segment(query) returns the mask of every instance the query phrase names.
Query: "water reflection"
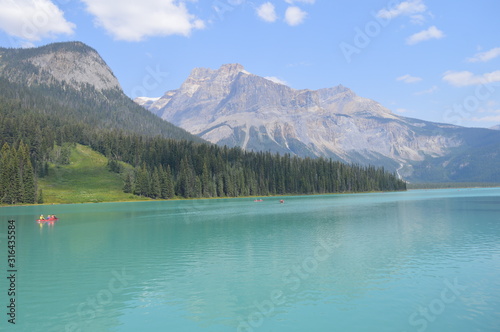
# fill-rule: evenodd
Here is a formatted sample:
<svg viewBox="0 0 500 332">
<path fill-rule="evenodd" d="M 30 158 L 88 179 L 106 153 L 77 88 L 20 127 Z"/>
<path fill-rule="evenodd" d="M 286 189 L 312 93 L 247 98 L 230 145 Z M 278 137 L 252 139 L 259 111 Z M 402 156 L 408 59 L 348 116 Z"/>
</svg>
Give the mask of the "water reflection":
<svg viewBox="0 0 500 332">
<path fill-rule="evenodd" d="M 427 304 L 441 291 L 443 277 L 452 280 L 460 273 L 460 284 L 466 284 L 478 270 L 485 276 L 485 285 L 467 284 L 475 293 L 500 295 L 494 276 L 500 269 L 500 225 L 479 207 L 486 205 L 491 213 L 495 205 L 487 203 L 498 198 L 447 197 L 442 194 L 405 194 L 349 195 L 286 198 L 286 205 L 270 199 L 255 205 L 252 199 L 245 199 L 60 206 L 54 212 L 64 216 L 64 223 L 40 223 L 40 236 L 31 223 L 19 223 L 21 238 L 19 255 L 23 260 L 22 298 L 23 308 L 20 319 L 24 327 L 42 327 L 46 331 L 58 330 L 131 331 L 136 328 L 181 331 L 236 331 L 238 327 L 284 332 L 284 325 L 295 331 L 342 329 L 362 320 L 366 325 L 358 331 L 381 329 L 380 321 L 401 325 L 387 330 L 407 330 L 408 316 L 421 304 Z M 474 331 L 473 319 L 466 311 L 473 312 L 474 302 L 455 301 L 454 306 L 467 309 L 461 313 L 470 324 L 463 327 Z M 499 306 L 498 299 L 481 312 L 484 316 Z M 323 328 L 308 327 L 312 320 Z"/>
<path fill-rule="evenodd" d="M 44 225 L 48 225 L 50 228 L 50 226 L 54 226 L 55 224 L 58 220 L 58 219 L 54 220 L 39 220 L 35 221 L 40 225 L 38 226 L 43 227 Z"/>
</svg>

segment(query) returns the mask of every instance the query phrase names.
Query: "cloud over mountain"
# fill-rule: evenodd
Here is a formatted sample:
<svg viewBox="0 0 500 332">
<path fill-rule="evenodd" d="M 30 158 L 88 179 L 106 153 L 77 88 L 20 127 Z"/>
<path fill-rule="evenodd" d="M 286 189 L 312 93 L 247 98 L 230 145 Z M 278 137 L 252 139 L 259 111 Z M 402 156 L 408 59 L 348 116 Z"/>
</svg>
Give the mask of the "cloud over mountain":
<svg viewBox="0 0 500 332">
<path fill-rule="evenodd" d="M 434 39 L 440 39 L 446 36 L 445 35 L 445 34 L 435 26 L 431 26 L 430 28 L 414 34 L 407 39 L 407 44 L 409 45 L 413 45 L 427 40 Z"/>
<path fill-rule="evenodd" d="M 0 29 L 5 31 L 7 34 L 21 38 L 28 41 L 38 41 L 47 37 L 51 38 L 61 34 L 66 35 L 74 34 L 75 24 L 68 21 L 64 18 L 64 14 L 54 3 L 49 0 L 0 0 Z"/>
<path fill-rule="evenodd" d="M 443 74 L 443 80 L 454 86 L 460 87 L 474 85 L 488 84 L 489 83 L 500 82 L 500 70 L 480 75 L 476 75 L 469 71 L 462 71 L 458 72 L 454 71 L 449 71 Z"/>
<path fill-rule="evenodd" d="M 292 7 L 288 7 L 285 13 L 285 21 L 288 25 L 292 26 L 296 26 L 302 24 L 304 21 L 307 15 L 307 13 L 298 7 L 294 6 L 290 6 Z"/>
<path fill-rule="evenodd" d="M 394 7 L 389 9 L 385 8 L 379 11 L 377 14 L 378 17 L 388 19 L 392 19 L 402 15 L 410 15 L 425 12 L 427 9 L 426 5 L 424 4 L 422 0 L 412 0 L 406 1 L 400 3 Z"/>
<path fill-rule="evenodd" d="M 418 82 L 422 80 L 423 79 L 419 77 L 415 77 L 408 74 L 402 76 L 397 78 L 396 80 L 399 81 L 403 81 L 405 83 L 414 83 Z"/>
<path fill-rule="evenodd" d="M 180 35 L 189 36 L 194 29 L 204 29 L 205 23 L 189 12 L 185 3 L 172 0 L 142 0 L 139 6 L 135 0 L 122 0 L 118 6 L 114 0 L 82 0 L 87 6 L 87 10 L 95 16 L 95 23 L 103 28 L 117 40 L 136 41 L 140 41 L 147 37 L 156 36 Z"/>
<path fill-rule="evenodd" d="M 277 20 L 277 16 L 275 10 L 275 6 L 270 2 L 266 2 L 257 8 L 257 15 L 263 20 L 267 22 L 274 22 Z"/>
<path fill-rule="evenodd" d="M 485 52 L 481 52 L 476 54 L 472 57 L 467 59 L 468 62 L 486 62 L 500 56 L 500 47 L 497 47 Z"/>
</svg>

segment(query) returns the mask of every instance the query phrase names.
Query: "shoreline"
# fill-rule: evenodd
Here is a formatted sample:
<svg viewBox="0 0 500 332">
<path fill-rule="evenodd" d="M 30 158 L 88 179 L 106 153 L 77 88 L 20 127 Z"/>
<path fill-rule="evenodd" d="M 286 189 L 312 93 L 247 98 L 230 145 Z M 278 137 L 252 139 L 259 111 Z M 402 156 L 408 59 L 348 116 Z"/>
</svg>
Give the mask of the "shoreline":
<svg viewBox="0 0 500 332">
<path fill-rule="evenodd" d="M 326 193 L 302 194 L 292 194 L 270 195 L 266 196 L 262 195 L 258 196 L 248 196 L 226 197 L 209 197 L 187 198 L 158 199 L 148 199 L 126 200 L 109 201 L 93 202 L 80 202 L 58 203 L 27 204 L 0 205 L 0 207 L 10 207 L 33 206 L 46 206 L 59 205 L 82 204 L 90 204 L 113 203 L 124 203 L 157 202 L 179 201 L 200 200 L 211 200 L 224 199 L 247 198 L 252 199 L 261 198 L 286 197 L 309 196 L 332 195 L 361 194 L 374 193 L 400 192 L 404 192 L 409 191 L 408 190 L 384 191 L 377 191 L 355 192 L 348 192 Z"/>
<path fill-rule="evenodd" d="M 320 193 L 308 194 L 287 194 L 263 196 L 264 195 L 256 196 L 248 196 L 226 197 L 209 197 L 187 198 L 159 199 L 151 199 L 147 198 L 134 200 L 118 200 L 114 201 L 86 202 L 53 203 L 31 204 L 0 205 L 0 208 L 7 207 L 36 206 L 66 205 L 77 204 L 90 204 L 113 203 L 129 203 L 152 202 L 184 201 L 197 200 L 211 200 L 226 199 L 247 198 L 251 199 L 264 198 L 272 198 L 306 196 L 336 195 L 368 194 L 369 193 L 392 193 L 414 191 L 420 190 L 427 191 L 432 190 L 477 189 L 500 188 L 500 185 L 487 186 L 462 187 L 436 188 L 423 188 L 389 191 L 375 191 L 353 192 Z"/>
</svg>

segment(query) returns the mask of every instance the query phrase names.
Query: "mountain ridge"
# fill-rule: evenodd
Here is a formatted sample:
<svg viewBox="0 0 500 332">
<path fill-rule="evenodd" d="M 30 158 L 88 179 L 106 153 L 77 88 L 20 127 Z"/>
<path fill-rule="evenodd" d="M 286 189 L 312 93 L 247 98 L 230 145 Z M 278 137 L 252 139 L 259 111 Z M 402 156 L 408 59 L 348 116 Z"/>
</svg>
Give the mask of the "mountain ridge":
<svg viewBox="0 0 500 332">
<path fill-rule="evenodd" d="M 134 100 L 160 117 L 177 125 L 206 140 L 220 145 L 237 146 L 247 150 L 286 153 L 303 157 L 326 157 L 350 163 L 371 164 L 387 168 L 410 180 L 427 180 L 415 175 L 423 173 L 418 169 L 432 163 L 432 169 L 437 170 L 451 164 L 455 154 L 462 153 L 471 146 L 477 146 L 483 137 L 487 139 L 490 129 L 474 131 L 479 137 L 474 141 L 468 134 L 472 129 L 441 123 L 437 123 L 398 116 L 375 101 L 361 97 L 342 85 L 316 90 L 303 89 L 297 90 L 250 73 L 241 64 L 226 64 L 216 70 L 204 68 L 195 68 L 179 89 L 168 91 L 157 100 L 147 105 L 138 99 Z M 440 165 L 435 163 L 441 158 L 446 158 Z"/>
<path fill-rule="evenodd" d="M 89 85 L 100 91 L 105 90 L 121 90 L 121 87 L 116 77 L 96 50 L 87 45 L 80 42 L 66 42 L 62 43 L 55 43 L 36 48 L 22 49 L 10 49 L 0 48 L 0 75 L 8 78 L 10 82 L 26 84 L 29 86 L 36 84 L 45 84 L 50 86 L 57 82 L 66 84 L 75 89 L 81 89 L 82 86 Z M 29 73 L 25 70 L 19 71 L 18 69 L 21 64 L 31 69 Z M 78 66 L 74 65 L 78 62 Z"/>
<path fill-rule="evenodd" d="M 51 43 L 37 48 L 19 49 L 0 48 L 0 84 L 3 88 L 0 92 L 0 97 L 16 100 L 20 99 L 26 106 L 40 108 L 40 105 L 45 105 L 43 112 L 59 112 L 59 116 L 78 121 L 83 119 L 89 124 L 96 127 L 117 130 L 128 130 L 135 133 L 153 136 L 158 135 L 168 138 L 174 138 L 191 140 L 197 142 L 205 141 L 172 124 L 165 121 L 159 121 L 154 115 L 140 107 L 125 95 L 117 79 L 109 67 L 96 50 L 81 42 Z"/>
</svg>

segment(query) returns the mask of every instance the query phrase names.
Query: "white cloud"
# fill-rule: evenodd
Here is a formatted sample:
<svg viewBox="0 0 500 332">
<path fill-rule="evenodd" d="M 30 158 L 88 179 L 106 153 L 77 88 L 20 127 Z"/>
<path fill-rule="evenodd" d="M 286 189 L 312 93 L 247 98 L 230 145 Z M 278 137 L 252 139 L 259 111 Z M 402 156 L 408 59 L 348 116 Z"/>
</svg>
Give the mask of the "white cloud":
<svg viewBox="0 0 500 332">
<path fill-rule="evenodd" d="M 425 23 L 426 19 L 425 19 L 424 15 L 418 14 L 416 15 L 412 15 L 410 18 L 410 23 L 417 25 L 421 25 Z"/>
<path fill-rule="evenodd" d="M 480 122 L 495 123 L 499 123 L 500 121 L 500 115 L 492 115 L 494 116 L 479 117 L 481 118 L 476 117 L 472 117 L 470 120 L 476 122 Z"/>
<path fill-rule="evenodd" d="M 486 62 L 500 56 L 500 47 L 497 47 L 485 52 L 481 52 L 476 54 L 471 58 L 466 59 L 469 62 Z"/>
<path fill-rule="evenodd" d="M 443 32 L 434 26 L 431 26 L 430 28 L 417 33 L 411 36 L 407 39 L 407 44 L 409 45 L 413 45 L 418 43 L 424 41 L 431 39 L 440 39 L 444 37 L 445 36 Z"/>
<path fill-rule="evenodd" d="M 302 11 L 299 7 L 293 6 L 289 6 L 291 7 L 288 7 L 285 13 L 285 21 L 288 25 L 293 26 L 300 25 L 304 20 L 307 15 L 306 11 Z"/>
<path fill-rule="evenodd" d="M 408 74 L 405 75 L 400 77 L 399 76 L 396 80 L 398 81 L 402 81 L 406 83 L 414 83 L 418 82 L 422 80 L 423 79 L 419 77 L 415 77 Z"/>
<path fill-rule="evenodd" d="M 264 78 L 273 82 L 276 83 L 284 85 L 288 85 L 289 84 L 285 81 L 276 77 L 272 76 L 266 76 L 268 77 L 264 77 Z"/>
<path fill-rule="evenodd" d="M 489 83 L 500 82 L 500 70 L 492 72 L 483 74 L 484 75 L 476 75 L 468 71 L 463 71 L 459 72 L 449 71 L 443 74 L 443 80 L 454 86 L 460 87 L 474 85 L 488 84 Z"/>
<path fill-rule="evenodd" d="M 190 14 L 184 2 L 180 2 L 173 0 L 142 0 L 139 5 L 135 0 L 123 0 L 118 3 L 114 0 L 82 0 L 87 6 L 87 10 L 96 17 L 96 24 L 101 26 L 117 40 L 135 41 L 139 41 L 151 36 L 159 36 L 178 35 L 189 36 L 194 29 L 203 29 L 205 25 L 203 21 Z"/>
<path fill-rule="evenodd" d="M 407 16 L 413 14 L 425 12 L 427 9 L 426 5 L 424 4 L 422 0 L 411 0 L 409 1 L 405 1 L 400 3 L 396 6 L 394 8 L 388 9 L 385 8 L 379 11 L 377 14 L 378 17 L 388 19 L 392 19 L 398 16 L 403 15 Z"/>
<path fill-rule="evenodd" d="M 75 25 L 64 18 L 64 14 L 54 3 L 49 0 L 0 0 L 0 29 L 4 31 L 9 35 L 18 37 L 28 41 L 37 41 L 47 37 L 51 38 L 61 34 L 71 35 L 74 31 Z"/>
<path fill-rule="evenodd" d="M 420 95 L 431 94 L 437 91 L 438 89 L 438 87 L 437 86 L 433 86 L 429 89 L 413 93 L 415 94 L 413 95 Z"/>
<path fill-rule="evenodd" d="M 277 20 L 277 16 L 275 10 L 275 6 L 270 2 L 266 2 L 257 8 L 257 13 L 260 18 L 267 22 L 274 22 Z"/>
</svg>

